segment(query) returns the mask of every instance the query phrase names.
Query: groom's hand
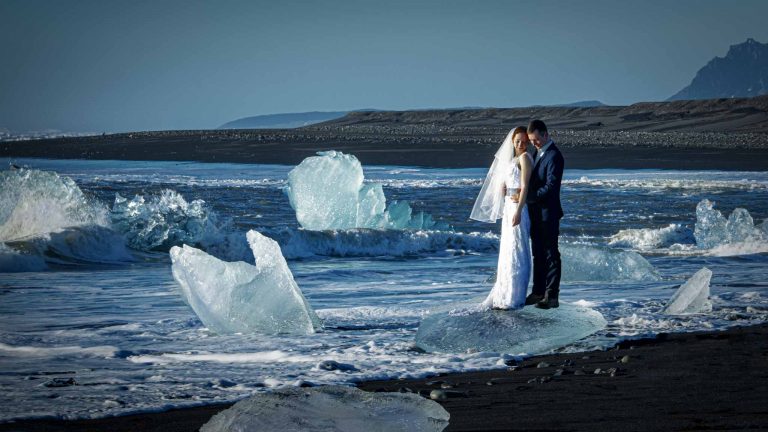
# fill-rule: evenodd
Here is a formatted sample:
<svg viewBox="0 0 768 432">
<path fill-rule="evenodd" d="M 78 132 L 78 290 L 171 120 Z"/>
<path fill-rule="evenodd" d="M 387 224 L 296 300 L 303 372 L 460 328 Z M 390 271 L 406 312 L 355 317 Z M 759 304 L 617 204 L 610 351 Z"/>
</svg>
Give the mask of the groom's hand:
<svg viewBox="0 0 768 432">
<path fill-rule="evenodd" d="M 516 193 L 511 196 L 512 201 L 516 203 L 519 201 L 519 193 Z"/>
</svg>

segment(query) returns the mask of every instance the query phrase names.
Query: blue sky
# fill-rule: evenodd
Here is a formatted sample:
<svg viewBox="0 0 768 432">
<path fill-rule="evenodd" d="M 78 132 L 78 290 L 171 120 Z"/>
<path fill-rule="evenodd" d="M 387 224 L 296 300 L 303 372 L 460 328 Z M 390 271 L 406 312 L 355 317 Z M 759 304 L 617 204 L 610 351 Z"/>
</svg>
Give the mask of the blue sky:
<svg viewBox="0 0 768 432">
<path fill-rule="evenodd" d="M 75 1 L 0 0 L 0 127 L 15 131 L 54 129 L 69 131 L 108 131 L 211 128 L 244 116 L 288 112 L 349 110 L 359 108 L 400 109 L 436 107 L 485 106 L 505 107 L 565 103 L 590 99 L 618 105 L 665 99 L 689 83 L 698 69 L 715 56 L 724 56 L 729 46 L 751 38 L 768 43 L 768 2 L 692 0 L 658 1 L 278 1 Z"/>
</svg>

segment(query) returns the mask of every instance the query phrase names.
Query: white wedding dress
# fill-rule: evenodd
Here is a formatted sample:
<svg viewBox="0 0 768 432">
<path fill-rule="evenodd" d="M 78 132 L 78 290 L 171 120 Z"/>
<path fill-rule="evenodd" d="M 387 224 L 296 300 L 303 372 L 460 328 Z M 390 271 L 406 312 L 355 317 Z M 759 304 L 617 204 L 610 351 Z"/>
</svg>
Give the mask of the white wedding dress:
<svg viewBox="0 0 768 432">
<path fill-rule="evenodd" d="M 530 221 L 527 206 L 523 206 L 520 223 L 516 226 L 512 225 L 512 220 L 519 204 L 512 201 L 511 196 L 505 196 L 504 203 L 498 264 L 495 283 L 491 291 L 481 306 L 487 308 L 513 309 L 523 307 L 525 303 L 526 295 L 531 273 Z M 513 161 L 504 178 L 504 183 L 510 193 L 521 187 L 521 171 L 517 161 Z M 523 157 L 531 158 L 527 153 L 523 153 Z"/>
</svg>

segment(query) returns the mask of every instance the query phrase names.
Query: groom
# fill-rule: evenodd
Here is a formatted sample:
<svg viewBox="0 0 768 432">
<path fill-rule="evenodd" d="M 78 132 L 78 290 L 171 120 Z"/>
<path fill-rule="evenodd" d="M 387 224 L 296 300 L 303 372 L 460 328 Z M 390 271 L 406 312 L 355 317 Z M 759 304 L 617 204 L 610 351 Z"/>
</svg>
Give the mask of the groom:
<svg viewBox="0 0 768 432">
<path fill-rule="evenodd" d="M 557 308 L 559 304 L 558 299 L 561 274 L 561 261 L 558 246 L 559 222 L 563 215 L 560 199 L 561 182 L 564 169 L 564 159 L 559 149 L 549 136 L 545 123 L 540 120 L 532 120 L 528 126 L 527 131 L 528 137 L 537 150 L 528 188 L 527 202 L 531 225 L 531 237 L 533 260 L 533 285 L 532 292 L 526 299 L 525 305 L 535 304 L 537 308 L 545 309 Z"/>
</svg>

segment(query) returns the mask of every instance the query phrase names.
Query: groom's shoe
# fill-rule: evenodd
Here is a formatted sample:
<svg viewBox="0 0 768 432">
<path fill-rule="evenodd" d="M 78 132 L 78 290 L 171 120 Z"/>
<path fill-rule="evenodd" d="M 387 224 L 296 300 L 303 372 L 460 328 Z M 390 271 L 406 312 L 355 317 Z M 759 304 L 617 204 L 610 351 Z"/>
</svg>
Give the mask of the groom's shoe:
<svg viewBox="0 0 768 432">
<path fill-rule="evenodd" d="M 535 304 L 536 308 L 544 309 L 548 309 L 555 308 L 559 307 L 559 303 L 557 294 L 552 294 L 548 292 L 543 296 L 545 297 Z"/>
<path fill-rule="evenodd" d="M 525 305 L 532 305 L 536 304 L 544 298 L 544 296 L 532 293 L 527 296 L 527 297 L 525 301 Z"/>
</svg>

